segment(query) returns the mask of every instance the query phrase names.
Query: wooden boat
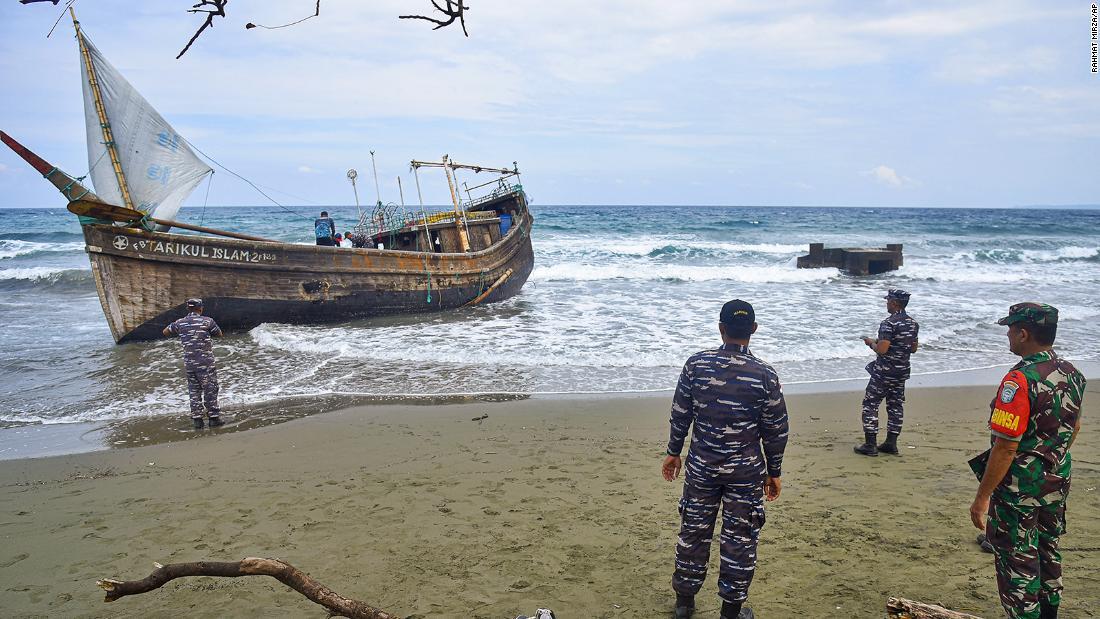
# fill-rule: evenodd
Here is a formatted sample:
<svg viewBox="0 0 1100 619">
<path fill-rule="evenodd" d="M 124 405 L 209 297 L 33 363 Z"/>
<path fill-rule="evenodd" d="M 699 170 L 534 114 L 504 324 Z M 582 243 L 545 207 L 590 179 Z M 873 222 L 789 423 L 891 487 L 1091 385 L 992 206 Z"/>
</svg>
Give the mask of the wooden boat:
<svg viewBox="0 0 1100 619">
<path fill-rule="evenodd" d="M 442 163 L 412 161 L 412 168 L 437 167 L 445 171 L 454 204 L 452 211 L 395 218 L 382 211 L 361 227 L 367 247 L 355 248 L 301 245 L 185 224 L 172 220 L 180 205 L 210 170 L 189 146 L 101 55 L 83 33 L 73 15 L 82 57 L 90 171 L 96 194 L 0 131 L 0 138 L 60 190 L 80 219 L 101 305 L 116 343 L 157 338 L 164 327 L 186 313 L 185 299 L 202 297 L 207 311 L 226 330 L 248 329 L 265 322 L 316 323 L 385 315 L 438 311 L 509 298 L 519 292 L 534 266 L 530 234 L 533 221 L 517 170 L 457 164 L 444 156 Z M 462 202 L 452 176 L 456 169 L 493 172 L 501 177 L 477 187 L 492 187 L 491 194 Z M 171 228 L 187 229 L 201 234 L 170 233 Z"/>
</svg>

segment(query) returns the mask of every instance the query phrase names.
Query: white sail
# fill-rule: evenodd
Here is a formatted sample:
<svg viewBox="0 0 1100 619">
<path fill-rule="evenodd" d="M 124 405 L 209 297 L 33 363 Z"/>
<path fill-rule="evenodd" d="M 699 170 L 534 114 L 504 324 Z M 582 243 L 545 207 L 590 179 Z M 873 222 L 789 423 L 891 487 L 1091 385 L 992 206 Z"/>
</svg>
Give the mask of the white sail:
<svg viewBox="0 0 1100 619">
<path fill-rule="evenodd" d="M 161 219 L 173 219 L 183 202 L 211 169 L 195 155 L 186 142 L 106 59 L 85 35 L 80 34 L 93 66 L 102 101 L 134 208 Z M 106 201 L 124 206 L 121 190 L 106 147 L 86 64 L 82 58 L 81 63 L 90 173 L 96 193 Z"/>
</svg>

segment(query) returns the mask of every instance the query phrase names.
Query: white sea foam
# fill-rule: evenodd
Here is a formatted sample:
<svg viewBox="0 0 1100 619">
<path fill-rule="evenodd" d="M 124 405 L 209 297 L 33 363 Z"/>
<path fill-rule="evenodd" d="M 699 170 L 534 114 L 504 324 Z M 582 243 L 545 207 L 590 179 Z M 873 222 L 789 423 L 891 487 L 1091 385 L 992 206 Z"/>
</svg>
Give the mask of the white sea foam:
<svg viewBox="0 0 1100 619">
<path fill-rule="evenodd" d="M 7 259 L 39 252 L 62 252 L 83 251 L 84 247 L 84 243 L 43 243 L 12 239 L 2 239 L 0 242 L 0 259 Z"/>
<path fill-rule="evenodd" d="M 341 359 L 416 365 L 431 364 L 540 368 L 549 367 L 571 368 L 578 367 L 654 368 L 675 366 L 682 363 L 687 353 L 677 349 L 651 348 L 645 351 L 630 345 L 610 347 L 579 336 L 552 339 L 542 338 L 538 347 L 529 345 L 529 340 L 512 337 L 510 345 L 494 345 L 506 334 L 499 331 L 471 334 L 467 325 L 454 323 L 445 325 L 435 325 L 429 330 L 418 327 L 392 327 L 381 332 L 377 330 L 344 328 L 318 329 L 304 326 L 264 324 L 250 330 L 250 336 L 259 347 L 299 355 L 312 355 L 327 360 Z"/>
<path fill-rule="evenodd" d="M 575 237 L 562 236 L 536 241 L 535 246 L 540 251 L 554 252 L 564 250 L 584 253 L 589 250 L 626 256 L 646 256 L 667 248 L 684 251 L 697 250 L 731 253 L 751 253 L 785 255 L 808 251 L 808 244 L 760 243 L 734 243 L 686 239 L 682 237 L 644 237 L 624 239 L 610 239 L 587 237 Z"/>
<path fill-rule="evenodd" d="M 21 268 L 4 269 L 0 269 L 0 280 L 54 281 L 67 275 L 77 275 L 84 274 L 91 275 L 90 269 L 71 269 L 56 267 L 19 267 Z"/>
<path fill-rule="evenodd" d="M 979 262 L 1010 265 L 1016 263 L 1029 264 L 1035 264 L 1089 260 L 1100 258 L 1100 247 L 1070 246 L 1065 246 L 1054 249 L 1018 249 L 1010 247 L 1001 247 L 960 252 L 955 253 L 952 257 L 952 262 L 962 264 L 974 262 Z"/>
<path fill-rule="evenodd" d="M 1037 262 L 1043 262 L 1097 258 L 1100 254 L 1100 248 L 1094 247 L 1066 246 L 1053 251 L 1047 250 L 1026 250 L 1022 252 L 1023 256 L 1026 260 Z"/>
<path fill-rule="evenodd" d="M 606 265 L 557 264 L 545 266 L 537 266 L 530 277 L 531 281 L 594 281 L 622 279 L 626 280 L 669 281 L 687 281 L 694 282 L 719 280 L 748 283 L 790 283 L 826 281 L 839 275 L 836 268 L 814 269 L 796 269 L 789 266 L 743 266 L 737 265 L 721 266 L 651 265 Z"/>
<path fill-rule="evenodd" d="M 982 265 L 976 264 L 962 265 L 933 261 L 916 264 L 906 264 L 896 272 L 896 276 L 909 279 L 942 282 L 955 282 L 975 284 L 1013 284 L 1018 285 L 1030 282 L 1054 283 L 1078 281 L 1080 277 L 1079 271 L 1066 269 L 1053 263 L 1041 264 L 1016 264 Z"/>
</svg>

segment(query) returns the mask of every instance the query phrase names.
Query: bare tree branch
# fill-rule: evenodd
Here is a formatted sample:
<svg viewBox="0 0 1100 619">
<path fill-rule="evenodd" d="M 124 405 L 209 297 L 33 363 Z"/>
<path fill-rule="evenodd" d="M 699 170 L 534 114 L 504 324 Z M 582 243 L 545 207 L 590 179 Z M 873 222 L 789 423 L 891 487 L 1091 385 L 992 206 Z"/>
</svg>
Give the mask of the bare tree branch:
<svg viewBox="0 0 1100 619">
<path fill-rule="evenodd" d="M 209 562 L 205 561 L 164 565 L 156 564 L 153 572 L 143 580 L 123 581 L 107 579 L 97 581 L 97 585 L 107 591 L 104 602 L 112 602 L 122 597 L 152 591 L 177 578 L 193 576 L 235 577 L 262 575 L 275 578 L 312 601 L 326 608 L 331 616 L 347 617 L 353 619 L 398 619 L 397 617 L 360 601 L 344 598 L 310 576 L 279 559 L 257 558 L 246 558 L 237 562 Z"/>
<path fill-rule="evenodd" d="M 418 19 L 428 21 L 437 24 L 433 30 L 437 30 L 453 23 L 458 20 L 466 37 L 469 37 L 464 20 L 464 12 L 470 8 L 463 4 L 463 0 L 444 0 L 446 4 L 445 8 L 439 4 L 436 0 L 430 0 L 435 9 L 445 15 L 446 19 L 440 19 L 419 15 L 401 15 L 398 19 Z"/>
<path fill-rule="evenodd" d="M 192 37 L 185 47 L 176 58 L 177 60 L 184 55 L 199 36 L 207 27 L 213 27 L 213 17 L 225 17 L 225 6 L 229 0 L 199 0 L 199 3 L 194 5 L 188 12 L 193 13 L 207 13 L 207 18 L 203 24 Z M 212 7 L 205 11 L 203 7 Z"/>
</svg>

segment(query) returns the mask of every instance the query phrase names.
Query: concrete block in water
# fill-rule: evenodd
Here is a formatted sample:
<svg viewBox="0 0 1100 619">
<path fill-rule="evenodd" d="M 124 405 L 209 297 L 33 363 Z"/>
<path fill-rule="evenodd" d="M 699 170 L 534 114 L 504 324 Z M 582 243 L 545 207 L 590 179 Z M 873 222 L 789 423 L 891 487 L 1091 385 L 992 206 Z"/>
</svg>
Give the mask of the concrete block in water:
<svg viewBox="0 0 1100 619">
<path fill-rule="evenodd" d="M 809 254 L 797 258 L 797 268 L 811 268 L 834 267 L 852 275 L 872 275 L 896 270 L 902 266 L 903 262 L 902 244 L 889 244 L 882 248 L 825 248 L 823 243 L 810 243 Z"/>
</svg>

